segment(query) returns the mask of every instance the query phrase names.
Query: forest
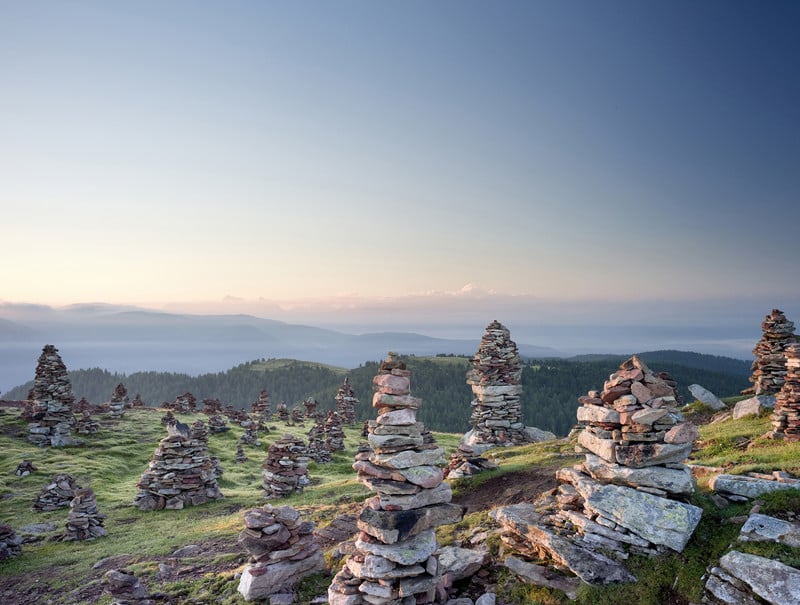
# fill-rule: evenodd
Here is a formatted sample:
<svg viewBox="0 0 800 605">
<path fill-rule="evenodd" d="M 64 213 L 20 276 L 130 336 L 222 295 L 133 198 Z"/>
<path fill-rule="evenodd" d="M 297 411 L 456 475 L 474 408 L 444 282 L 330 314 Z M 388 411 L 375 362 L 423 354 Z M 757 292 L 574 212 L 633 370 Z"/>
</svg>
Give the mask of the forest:
<svg viewBox="0 0 800 605">
<path fill-rule="evenodd" d="M 372 380 L 377 371 L 378 361 L 369 361 L 349 370 L 306 361 L 261 359 L 240 364 L 224 372 L 193 375 L 148 371 L 125 375 L 98 368 L 70 371 L 69 375 L 76 398 L 84 397 L 92 403 L 102 403 L 109 400 L 116 385 L 123 382 L 131 398 L 138 393 L 148 406 L 157 407 L 188 391 L 200 401 L 206 398 L 216 398 L 239 409 L 248 409 L 262 389 L 267 389 L 273 406 L 284 400 L 291 408 L 311 396 L 317 400 L 321 410 L 334 409 L 336 391 L 346 375 L 360 401 L 357 411 L 360 421 L 375 416 L 371 406 Z M 523 391 L 522 404 L 526 424 L 554 432 L 560 436 L 566 435 L 574 424 L 578 397 L 591 389 L 601 389 L 604 381 L 618 366 L 623 356 L 597 355 L 570 359 L 524 360 L 522 377 Z M 433 357 L 405 357 L 412 374 L 412 393 L 423 400 L 418 417 L 429 429 L 445 432 L 465 432 L 469 427 L 471 391 L 464 378 L 471 362 L 468 357 L 441 355 Z M 676 351 L 655 351 L 639 354 L 656 371 L 667 371 L 676 379 L 685 402 L 693 400 L 686 387 L 694 383 L 700 384 L 721 397 L 735 395 L 748 386 L 749 362 L 729 358 Z M 4 393 L 3 399 L 14 400 L 25 399 L 33 381 Z"/>
</svg>

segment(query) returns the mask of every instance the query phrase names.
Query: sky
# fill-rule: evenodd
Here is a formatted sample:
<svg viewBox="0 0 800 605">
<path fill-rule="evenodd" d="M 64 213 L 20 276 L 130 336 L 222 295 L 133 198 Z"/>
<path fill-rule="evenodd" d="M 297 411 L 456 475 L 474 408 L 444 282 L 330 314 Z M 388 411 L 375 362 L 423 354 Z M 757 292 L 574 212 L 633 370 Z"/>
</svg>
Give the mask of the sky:
<svg viewBox="0 0 800 605">
<path fill-rule="evenodd" d="M 436 327 L 479 316 L 482 326 L 506 313 L 547 324 L 611 322 L 626 314 L 666 327 L 701 309 L 707 321 L 735 315 L 756 326 L 772 306 L 800 313 L 800 202 L 800 4 L 796 2 L 684 1 L 367 2 L 122 1 L 0 2 L 0 198 L 4 252 L 0 258 L 0 302 L 54 305 L 100 302 L 193 312 L 246 312 L 265 317 L 354 325 L 364 320 Z"/>
</svg>

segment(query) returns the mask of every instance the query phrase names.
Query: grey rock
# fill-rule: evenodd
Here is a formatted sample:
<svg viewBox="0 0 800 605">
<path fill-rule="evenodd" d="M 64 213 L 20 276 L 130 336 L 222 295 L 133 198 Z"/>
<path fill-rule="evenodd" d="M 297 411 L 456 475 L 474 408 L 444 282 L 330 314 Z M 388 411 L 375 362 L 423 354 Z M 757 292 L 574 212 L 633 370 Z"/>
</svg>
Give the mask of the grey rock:
<svg viewBox="0 0 800 605">
<path fill-rule="evenodd" d="M 653 467 L 632 468 L 606 462 L 600 458 L 588 453 L 582 467 L 594 478 L 606 482 L 633 487 L 639 486 L 654 487 L 673 494 L 687 495 L 694 493 L 694 485 L 689 467 L 684 466 L 680 469 L 657 466 Z"/>
<path fill-rule="evenodd" d="M 202 548 L 198 545 L 191 544 L 183 547 L 173 552 L 171 556 L 178 558 L 189 557 L 195 557 L 199 555 L 203 552 Z"/>
<path fill-rule="evenodd" d="M 390 545 L 367 542 L 360 537 L 356 539 L 355 546 L 361 552 L 374 554 L 392 561 L 401 565 L 411 565 L 425 561 L 436 551 L 437 545 L 434 530 L 427 530 L 409 539 Z"/>
<path fill-rule="evenodd" d="M 439 562 L 441 574 L 449 574 L 455 582 L 456 581 L 470 576 L 479 570 L 482 566 L 486 557 L 486 553 L 480 552 L 473 550 L 451 546 L 447 546 L 440 550 Z"/>
<path fill-rule="evenodd" d="M 524 431 L 525 436 L 528 441 L 534 443 L 556 439 L 557 437 L 554 433 L 537 428 L 538 427 L 525 426 Z"/>
<path fill-rule="evenodd" d="M 636 468 L 682 462 L 691 453 L 692 443 L 677 444 L 657 443 L 642 443 L 634 445 L 619 445 L 615 448 L 616 462 L 622 465 Z"/>
<path fill-rule="evenodd" d="M 800 481 L 776 481 L 741 475 L 735 475 L 722 474 L 712 477 L 709 481 L 709 486 L 713 491 L 742 497 L 750 499 L 755 498 L 765 493 L 770 493 L 774 491 L 795 488 L 800 488 Z"/>
<path fill-rule="evenodd" d="M 296 561 L 286 560 L 267 565 L 259 564 L 248 566 L 242 574 L 238 588 L 245 601 L 264 599 L 274 594 L 284 592 L 292 587 L 303 578 L 308 575 L 324 570 L 325 562 L 321 551 L 317 551 L 305 559 Z"/>
<path fill-rule="evenodd" d="M 788 566 L 776 561 L 758 556 L 735 551 L 731 551 L 720 559 L 720 567 L 733 576 L 747 584 L 757 596 L 763 599 L 772 605 L 797 605 L 800 601 L 800 570 Z"/>
<path fill-rule="evenodd" d="M 526 562 L 514 557 L 507 557 L 504 562 L 503 565 L 523 579 L 535 585 L 559 590 L 565 593 L 569 599 L 576 600 L 576 592 L 581 583 L 580 578 L 566 576 L 547 567 Z"/>
<path fill-rule="evenodd" d="M 496 601 L 496 594 L 492 592 L 488 592 L 478 597 L 475 601 L 475 605 L 495 605 Z"/>
<path fill-rule="evenodd" d="M 775 396 L 757 395 L 748 399 L 737 402 L 734 407 L 732 415 L 734 420 L 747 416 L 760 414 L 763 410 L 775 408 Z"/>
<path fill-rule="evenodd" d="M 423 531 L 442 525 L 459 522 L 463 516 L 463 509 L 458 505 L 447 503 L 403 511 L 389 511 L 377 510 L 366 507 L 361 511 L 357 524 L 359 529 L 379 539 L 386 544 L 390 544 L 407 539 Z"/>
<path fill-rule="evenodd" d="M 739 541 L 760 541 L 779 542 L 794 548 L 800 548 L 800 523 L 784 521 L 770 516 L 755 513 L 750 515 L 741 529 L 739 537 Z"/>
<path fill-rule="evenodd" d="M 726 406 L 715 394 L 698 384 L 692 384 L 687 387 L 690 392 L 695 399 L 707 405 L 716 411 L 724 409 Z"/>
</svg>

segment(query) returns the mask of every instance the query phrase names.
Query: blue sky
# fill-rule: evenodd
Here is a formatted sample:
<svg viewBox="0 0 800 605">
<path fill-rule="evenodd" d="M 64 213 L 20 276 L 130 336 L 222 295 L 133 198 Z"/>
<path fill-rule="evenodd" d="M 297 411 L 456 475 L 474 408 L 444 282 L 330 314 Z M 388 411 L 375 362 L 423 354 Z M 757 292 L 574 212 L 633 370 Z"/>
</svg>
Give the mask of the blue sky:
<svg viewBox="0 0 800 605">
<path fill-rule="evenodd" d="M 655 308 L 650 320 L 663 319 L 665 307 L 711 300 L 763 309 L 752 318 L 756 325 L 773 306 L 800 310 L 797 225 L 800 215 L 800 4 L 793 2 L 140 2 L 0 2 L 0 154 L 4 241 L 1 300 L 56 305 L 96 301 L 188 310 L 241 311 L 281 318 L 302 307 L 313 318 L 331 317 L 345 307 L 358 315 L 375 306 L 448 320 L 453 296 L 468 300 L 483 325 L 508 308 L 524 307 L 565 322 L 558 309 L 577 309 L 590 319 L 596 302 Z"/>
</svg>

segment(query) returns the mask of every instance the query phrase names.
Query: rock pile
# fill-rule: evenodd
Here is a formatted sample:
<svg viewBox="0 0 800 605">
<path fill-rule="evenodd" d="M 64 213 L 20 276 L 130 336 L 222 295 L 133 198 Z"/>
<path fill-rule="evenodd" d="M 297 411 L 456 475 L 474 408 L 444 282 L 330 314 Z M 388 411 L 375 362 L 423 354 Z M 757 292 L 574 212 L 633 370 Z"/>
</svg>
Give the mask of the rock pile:
<svg viewBox="0 0 800 605">
<path fill-rule="evenodd" d="M 527 442 L 522 414 L 520 397 L 522 392 L 521 377 L 522 370 L 517 346 L 511 338 L 507 328 L 495 320 L 488 326 L 477 351 L 472 360 L 472 367 L 467 374 L 467 382 L 471 387 L 474 397 L 471 403 L 472 409 L 470 421 L 471 429 L 464 438 L 464 443 L 474 446 L 478 445 L 480 450 L 485 450 L 487 446 L 506 446 L 522 444 Z"/>
<path fill-rule="evenodd" d="M 123 416 L 125 407 L 128 402 L 127 390 L 121 382 L 116 387 L 111 399 L 108 403 L 109 415 L 114 418 L 118 418 Z"/>
<path fill-rule="evenodd" d="M 794 323 L 788 320 L 782 311 L 774 309 L 765 318 L 761 325 L 764 334 L 752 351 L 755 357 L 751 369 L 752 374 L 749 379 L 754 386 L 741 392 L 744 394 L 753 393 L 757 395 L 770 395 L 779 392 L 783 385 L 786 371 L 785 362 L 785 350 L 787 346 L 795 342 Z"/>
<path fill-rule="evenodd" d="M 483 471 L 497 469 L 498 465 L 486 458 L 477 454 L 472 446 L 461 443 L 457 449 L 451 456 L 448 465 L 445 470 L 445 477 L 448 479 L 457 479 L 478 474 Z"/>
<path fill-rule="evenodd" d="M 655 374 L 635 356 L 625 362 L 606 382 L 602 392 L 592 391 L 579 399 L 578 421 L 585 426 L 577 441 L 588 453 L 583 464 L 557 471 L 560 487 L 533 504 L 515 505 L 498 509 L 492 515 L 505 527 L 505 542 L 523 553 L 544 552 L 587 583 L 627 582 L 636 580 L 618 562 L 598 553 L 601 549 L 619 559 L 625 559 L 630 552 L 652 556 L 670 549 L 681 553 L 702 516 L 701 508 L 676 500 L 692 495 L 694 487 L 690 471 L 682 462 L 690 453 L 698 431 L 693 425 L 685 424 L 678 409 L 677 384 L 665 373 Z"/>
<path fill-rule="evenodd" d="M 326 463 L 331 462 L 332 457 L 325 440 L 325 424 L 321 415 L 318 414 L 315 423 L 307 433 L 308 439 L 308 454 L 311 459 L 318 463 Z"/>
<path fill-rule="evenodd" d="M 76 418 L 75 431 L 79 434 L 93 434 L 99 432 L 99 422 L 93 419 L 90 412 L 87 410 L 82 412 L 80 416 Z"/>
<path fill-rule="evenodd" d="M 429 603 L 433 601 L 440 577 L 439 562 L 435 554 L 438 547 L 434 531 L 437 526 L 459 521 L 463 513 L 461 508 L 450 503 L 452 493 L 449 485 L 443 482 L 442 469 L 436 466 L 444 451 L 434 444 L 424 444 L 423 424 L 416 422 L 416 412 L 422 401 L 410 395 L 410 371 L 391 353 L 381 365 L 373 383 L 377 391 L 373 399 L 373 406 L 379 410 L 377 420 L 370 422 L 369 442 L 371 450 L 360 451 L 353 466 L 360 481 L 377 494 L 366 501 L 357 522 L 360 532 L 356 538 L 354 551 L 334 578 L 328 592 L 329 605 L 373 605 Z"/>
<path fill-rule="evenodd" d="M 167 412 L 162 417 L 160 421 L 162 425 L 168 426 L 171 423 L 176 421 L 176 419 L 172 410 L 167 410 Z"/>
<path fill-rule="evenodd" d="M 42 490 L 34 502 L 32 507 L 34 511 L 41 512 L 51 511 L 69 506 L 69 505 L 75 494 L 75 490 L 81 488 L 69 474 L 58 474 L 53 476 L 51 480 Z"/>
<path fill-rule="evenodd" d="M 209 417 L 209 423 L 208 428 L 209 432 L 214 433 L 221 433 L 229 431 L 230 429 L 225 418 L 219 414 L 214 414 Z"/>
<path fill-rule="evenodd" d="M 305 410 L 305 417 L 308 418 L 315 419 L 317 413 L 318 401 L 312 397 L 308 397 L 303 403 Z"/>
<path fill-rule="evenodd" d="M 27 476 L 39 469 L 33 465 L 32 461 L 28 460 L 23 460 L 17 467 L 15 470 L 15 475 L 22 477 Z"/>
<path fill-rule="evenodd" d="M 288 425 L 290 420 L 289 411 L 287 404 L 282 400 L 276 407 L 276 412 L 278 419 Z"/>
<path fill-rule="evenodd" d="M 238 463 L 237 464 L 246 462 L 250 459 L 246 455 L 241 444 L 242 443 L 238 444 L 234 459 L 234 463 Z"/>
<path fill-rule="evenodd" d="M 93 406 L 85 397 L 81 397 L 79 401 L 73 405 L 73 413 L 77 414 L 81 414 L 88 411 L 90 414 L 93 410 Z"/>
<path fill-rule="evenodd" d="M 265 421 L 271 420 L 272 410 L 271 404 L 267 390 L 261 390 L 259 394 L 258 400 L 251 404 L 251 410 L 254 415 L 256 415 Z"/>
<path fill-rule="evenodd" d="M 142 408 L 146 406 L 145 402 L 142 399 L 140 393 L 136 393 L 136 394 L 131 402 L 131 407 L 134 408 Z"/>
<path fill-rule="evenodd" d="M 3 523 L 0 523 L 0 561 L 13 557 L 18 556 L 21 552 L 22 537 L 17 534 L 16 533 L 11 525 Z"/>
<path fill-rule="evenodd" d="M 343 384 L 339 388 L 335 397 L 337 411 L 342 419 L 343 424 L 350 426 L 356 426 L 356 406 L 361 402 L 355 397 L 353 388 L 349 383 L 349 377 L 345 377 Z"/>
<path fill-rule="evenodd" d="M 206 426 L 202 421 L 199 420 L 192 424 L 190 435 L 191 439 L 203 444 L 208 448 L 208 439 L 209 431 Z M 224 470 L 221 464 L 220 458 L 216 456 L 210 456 L 212 468 L 210 475 L 211 480 L 215 482 L 222 477 Z"/>
<path fill-rule="evenodd" d="M 329 411 L 324 424 L 324 434 L 326 446 L 330 453 L 344 450 L 344 440 L 345 436 L 343 431 L 341 418 L 337 412 L 333 411 Z"/>
<path fill-rule="evenodd" d="M 183 413 L 192 413 L 196 411 L 196 407 L 197 401 L 195 396 L 191 392 L 187 392 L 182 395 L 177 396 L 174 401 L 168 404 L 168 408 L 176 412 Z"/>
<path fill-rule="evenodd" d="M 258 434 L 258 424 L 252 423 L 247 427 L 246 427 L 242 434 L 239 438 L 238 443 L 242 445 L 260 446 L 261 444 Z"/>
<path fill-rule="evenodd" d="M 780 438 L 790 441 L 800 441 L 800 342 L 786 347 L 785 356 L 786 375 L 781 390 L 776 396 L 775 406 L 771 418 L 773 429 L 771 436 L 775 438 Z"/>
<path fill-rule="evenodd" d="M 55 446 L 77 445 L 82 442 L 71 438 L 71 431 L 75 423 L 72 407 L 74 398 L 66 367 L 54 346 L 49 344 L 44 346 L 37 365 L 32 393 L 35 404 L 33 422 L 29 423 L 29 441 L 40 446 L 50 445 Z"/>
<path fill-rule="evenodd" d="M 218 399 L 211 398 L 203 399 L 203 408 L 202 412 L 208 416 L 212 416 L 224 413 L 223 412 L 223 406 L 222 402 Z"/>
<path fill-rule="evenodd" d="M 266 499 L 285 497 L 303 491 L 304 487 L 310 484 L 307 467 L 308 461 L 308 452 L 303 440 L 285 433 L 282 438 L 275 441 L 268 449 L 262 472 L 263 485 Z"/>
<path fill-rule="evenodd" d="M 75 490 L 75 496 L 70 503 L 70 511 L 66 524 L 67 533 L 65 539 L 67 541 L 76 541 L 91 540 L 108 534 L 103 526 L 106 516 L 98 512 L 95 494 L 90 488 Z"/>
<path fill-rule="evenodd" d="M 107 592 L 112 596 L 112 605 L 155 605 L 156 601 L 150 599 L 146 590 L 139 580 L 132 571 L 125 569 L 121 570 L 111 569 L 103 576 Z"/>
<path fill-rule="evenodd" d="M 245 529 L 239 534 L 238 541 L 249 552 L 252 562 L 243 571 L 238 589 L 246 601 L 264 599 L 273 594 L 289 591 L 306 576 L 324 570 L 325 566 L 322 551 L 313 534 L 314 522 L 301 521 L 300 513 L 288 506 L 274 507 L 268 504 L 262 508 L 249 510 L 244 513 Z"/>
<path fill-rule="evenodd" d="M 222 498 L 216 479 L 218 472 L 214 461 L 209 455 L 207 445 L 207 434 L 205 440 L 201 431 L 191 429 L 188 425 L 173 420 L 167 426 L 168 436 L 161 440 L 148 467 L 137 484 L 139 490 L 134 499 L 134 505 L 142 511 L 169 509 L 181 509 L 185 506 L 202 504 L 210 500 Z"/>
<path fill-rule="evenodd" d="M 304 422 L 305 416 L 302 409 L 299 405 L 293 407 L 291 411 L 291 425 L 297 425 L 304 426 Z"/>
</svg>

